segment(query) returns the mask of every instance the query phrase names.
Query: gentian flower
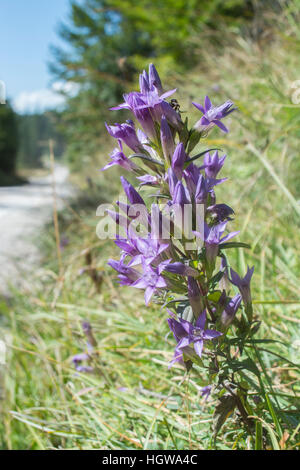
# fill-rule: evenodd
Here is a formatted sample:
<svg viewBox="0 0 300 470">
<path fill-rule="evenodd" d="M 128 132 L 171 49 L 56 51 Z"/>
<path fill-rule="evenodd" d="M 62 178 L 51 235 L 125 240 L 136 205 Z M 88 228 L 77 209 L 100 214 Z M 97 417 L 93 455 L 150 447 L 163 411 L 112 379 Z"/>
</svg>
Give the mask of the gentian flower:
<svg viewBox="0 0 300 470">
<path fill-rule="evenodd" d="M 221 323 L 226 327 L 228 327 L 233 321 L 235 317 L 237 311 L 241 303 L 242 299 L 241 295 L 237 294 L 236 296 L 231 299 L 230 300 L 225 307 L 221 315 Z"/>
<path fill-rule="evenodd" d="M 141 74 L 139 78 L 140 88 L 142 94 L 145 94 L 151 91 L 155 91 L 159 95 L 163 94 L 163 90 L 161 81 L 158 73 L 154 65 L 150 63 L 149 68 L 149 74 L 144 70 L 142 74 Z"/>
<path fill-rule="evenodd" d="M 180 318 L 179 322 L 174 319 L 169 325 L 175 336 L 180 330 L 182 333 L 182 329 L 179 330 L 180 325 L 186 333 L 182 336 L 176 348 L 176 349 L 184 351 L 184 349 L 192 344 L 197 355 L 201 358 L 204 344 L 204 342 L 215 339 L 223 334 L 215 330 L 205 329 L 206 317 L 206 309 L 200 315 L 195 324 L 195 326 L 191 323 Z"/>
<path fill-rule="evenodd" d="M 185 205 L 191 204 L 191 202 L 189 194 L 187 189 L 183 184 L 181 181 L 178 181 L 174 189 L 172 201 L 173 206 L 174 205 L 178 205 L 184 208 Z"/>
<path fill-rule="evenodd" d="M 247 266 L 247 272 L 243 279 L 232 269 L 230 269 L 230 271 L 231 277 L 230 282 L 238 288 L 242 296 L 243 300 L 245 304 L 246 305 L 251 303 L 251 297 L 250 284 L 251 280 L 254 270 L 254 265 L 251 269 Z"/>
<path fill-rule="evenodd" d="M 183 357 L 183 351 L 182 349 L 178 349 L 178 344 L 182 338 L 186 337 L 186 331 L 183 327 L 180 322 L 179 322 L 173 317 L 172 317 L 167 320 L 170 328 L 177 343 L 177 346 L 175 347 L 174 354 L 173 358 L 169 365 L 169 369 L 170 368 L 174 365 L 173 364 L 177 362 L 183 365 L 185 364 Z M 188 346 L 184 348 L 184 352 L 186 356 L 191 357 L 195 356 L 194 348 Z"/>
<path fill-rule="evenodd" d="M 145 207 L 145 203 L 141 196 L 139 194 L 129 182 L 122 176 L 121 177 L 121 182 L 124 190 L 127 196 L 127 197 L 131 204 L 135 204 L 144 205 Z"/>
<path fill-rule="evenodd" d="M 132 121 L 123 124 L 118 124 L 117 122 L 114 126 L 110 126 L 106 123 L 105 123 L 107 130 L 111 136 L 117 139 L 122 141 L 131 149 L 135 152 L 138 152 L 144 150 L 137 136 L 136 131 L 134 125 Z"/>
<path fill-rule="evenodd" d="M 160 182 L 159 181 L 157 177 L 152 175 L 146 174 L 148 175 L 144 175 L 136 178 L 140 181 L 141 181 L 140 186 L 149 185 L 151 186 L 156 185 Z"/>
<path fill-rule="evenodd" d="M 181 143 L 178 143 L 173 154 L 171 164 L 173 170 L 178 180 L 181 180 L 183 174 L 183 170 L 184 164 L 187 159 L 187 157 L 183 143 L 179 142 Z"/>
<path fill-rule="evenodd" d="M 198 271 L 191 267 L 180 262 L 175 262 L 173 263 L 169 263 L 164 266 L 164 270 L 173 274 L 176 274 L 184 276 L 191 276 L 196 277 L 199 275 Z"/>
<path fill-rule="evenodd" d="M 195 164 L 191 163 L 184 171 L 183 174 L 185 181 L 189 191 L 190 195 L 194 195 L 195 193 L 198 182 L 201 175 L 200 168 L 195 165 Z"/>
<path fill-rule="evenodd" d="M 155 89 L 158 94 L 163 94 L 163 89 L 161 81 L 158 73 L 154 65 L 154 64 L 151 63 L 149 66 L 149 82 L 150 90 L 151 90 Z"/>
<path fill-rule="evenodd" d="M 131 239 L 127 240 L 124 244 L 117 241 L 115 242 L 124 252 L 132 257 L 132 259 L 127 266 L 131 266 L 144 263 L 147 265 L 161 261 L 160 255 L 169 247 L 169 243 L 160 243 L 158 239 L 153 239 L 151 237 L 147 238 L 141 238 Z"/>
<path fill-rule="evenodd" d="M 214 108 L 208 96 L 206 96 L 205 99 L 204 107 L 200 104 L 193 102 L 193 105 L 203 113 L 202 118 L 195 124 L 194 128 L 200 132 L 204 130 L 206 131 L 216 125 L 224 132 L 228 133 L 228 129 L 225 126 L 221 121 L 221 120 L 237 108 L 232 108 L 233 102 L 229 100 L 223 104 Z"/>
<path fill-rule="evenodd" d="M 210 187 L 208 182 L 204 177 L 202 174 L 199 177 L 195 191 L 195 200 L 197 204 L 205 204 L 207 199 L 208 194 L 210 190 Z"/>
<path fill-rule="evenodd" d="M 150 83 L 151 90 L 143 93 L 133 92 L 124 95 L 124 103 L 123 103 L 116 107 L 110 108 L 111 110 L 130 109 L 141 124 L 148 136 L 149 128 L 152 135 L 154 128 L 153 120 L 160 124 L 162 115 L 165 115 L 170 125 L 179 131 L 182 128 L 183 124 L 179 115 L 170 105 L 165 99 L 173 94 L 176 90 L 171 90 L 166 92 L 159 96 L 154 86 L 151 87 Z M 144 75 L 144 79 L 142 82 L 142 87 L 144 92 L 148 86 Z"/>
<path fill-rule="evenodd" d="M 127 158 L 123 152 L 123 148 L 121 140 L 118 140 L 119 148 L 115 148 L 111 154 L 110 153 L 111 162 L 110 162 L 102 168 L 102 171 L 106 170 L 115 165 L 118 165 L 128 171 L 133 171 L 138 169 L 137 165 L 129 159 Z"/>
<path fill-rule="evenodd" d="M 198 283 L 197 282 L 193 277 L 189 276 L 188 279 L 188 296 L 193 313 L 195 318 L 199 318 L 198 317 L 203 309 L 202 302 L 202 298 Z"/>
<path fill-rule="evenodd" d="M 145 289 L 145 302 L 148 306 L 152 296 L 158 288 L 159 289 L 167 287 L 166 281 L 162 275 L 159 272 L 158 268 L 153 268 L 145 263 L 144 262 L 143 269 L 143 273 L 141 277 L 132 284 L 132 288 L 133 287 L 141 289 Z"/>
<path fill-rule="evenodd" d="M 108 261 L 108 265 L 109 265 L 119 273 L 118 277 L 121 285 L 125 285 L 130 286 L 134 284 L 140 276 L 140 274 L 138 271 L 131 267 L 126 266 L 121 259 L 121 260 L 118 261 L 114 260 L 110 260 Z"/>
<path fill-rule="evenodd" d="M 145 105 L 144 93 L 132 92 L 131 93 L 123 95 L 125 102 L 118 106 L 110 109 L 113 110 L 130 109 L 142 127 L 149 139 L 155 141 L 156 137 L 156 133 L 153 118 L 149 110 Z"/>
<path fill-rule="evenodd" d="M 207 259 L 210 264 L 213 263 L 218 253 L 220 244 L 225 242 L 237 235 L 240 231 L 232 232 L 222 237 L 226 227 L 227 221 L 225 221 L 211 227 L 204 223 L 204 235 L 199 232 L 193 232 L 196 236 L 201 238 L 205 242 L 206 252 Z"/>
<path fill-rule="evenodd" d="M 216 178 L 217 175 L 221 169 L 224 164 L 226 157 L 226 155 L 223 156 L 219 158 L 218 154 L 218 150 L 212 154 L 211 156 L 209 152 L 205 154 L 204 158 L 204 162 L 205 172 L 206 176 L 210 178 Z"/>
</svg>

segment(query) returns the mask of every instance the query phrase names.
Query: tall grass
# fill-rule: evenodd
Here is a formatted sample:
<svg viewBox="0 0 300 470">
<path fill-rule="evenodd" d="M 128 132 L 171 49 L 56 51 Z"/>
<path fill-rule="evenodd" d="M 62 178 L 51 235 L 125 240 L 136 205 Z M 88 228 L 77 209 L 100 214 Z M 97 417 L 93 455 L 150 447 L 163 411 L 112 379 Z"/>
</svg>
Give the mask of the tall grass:
<svg viewBox="0 0 300 470">
<path fill-rule="evenodd" d="M 237 416 L 229 420 L 214 444 L 211 435 L 211 425 L 214 403 L 211 399 L 204 403 L 199 390 L 207 381 L 197 368 L 189 376 L 178 366 L 168 371 L 168 363 L 172 356 L 173 343 L 167 335 L 166 318 L 157 306 L 145 307 L 139 294 L 117 286 L 114 275 L 106 266 L 107 257 L 116 255 L 111 241 L 99 241 L 95 235 L 96 218 L 94 214 L 99 201 L 112 199 L 110 184 L 99 174 L 99 183 L 81 203 L 65 210 L 60 219 L 60 227 L 70 244 L 62 252 L 63 276 L 58 277 L 53 229 L 48 228 L 43 241 L 45 257 L 43 267 L 33 273 L 30 290 L 22 293 L 13 292 L 13 303 L 0 305 L 11 337 L 5 381 L 6 392 L 0 438 L 2 448 L 17 449 L 46 449 L 50 448 L 91 449 L 256 449 L 263 448 L 290 449 L 299 447 L 299 410 L 296 405 L 299 394 L 299 306 L 300 302 L 299 185 L 299 105 L 291 102 L 291 84 L 300 77 L 298 58 L 300 43 L 297 19 L 290 13 L 274 31 L 274 26 L 257 42 L 244 39 L 232 32 L 221 39 L 226 46 L 220 55 L 208 38 L 199 45 L 199 63 L 193 72 L 183 77 L 174 75 L 170 79 L 177 83 L 183 97 L 186 93 L 197 102 L 208 93 L 216 104 L 229 97 L 239 106 L 239 113 L 231 120 L 229 137 L 221 138 L 219 133 L 211 134 L 208 145 L 218 146 L 228 153 L 227 172 L 231 182 L 221 188 L 223 200 L 228 200 L 237 213 L 233 229 L 241 229 L 241 238 L 252 246 L 245 254 L 239 249 L 232 256 L 232 265 L 245 273 L 247 264 L 254 264 L 253 293 L 256 317 L 262 320 L 259 339 L 266 341 L 257 345 L 257 355 L 253 358 L 260 372 L 269 412 L 259 418 L 253 417 L 256 423 L 256 436 L 246 436 Z M 86 349 L 81 326 L 82 320 L 88 320 L 92 325 L 98 342 L 95 375 L 75 373 L 70 359 L 73 355 Z M 254 388 L 260 378 L 250 373 Z M 96 282 L 90 274 L 95 268 L 98 275 Z M 183 110 L 191 103 L 183 102 L 181 106 Z"/>
</svg>

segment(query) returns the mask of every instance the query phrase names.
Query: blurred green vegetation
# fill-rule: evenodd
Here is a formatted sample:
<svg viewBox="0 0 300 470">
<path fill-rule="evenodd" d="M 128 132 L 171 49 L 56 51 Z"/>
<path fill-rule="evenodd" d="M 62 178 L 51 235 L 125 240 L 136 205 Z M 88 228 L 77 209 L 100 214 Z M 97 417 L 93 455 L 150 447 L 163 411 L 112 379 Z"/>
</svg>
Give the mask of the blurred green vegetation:
<svg viewBox="0 0 300 470">
<path fill-rule="evenodd" d="M 223 49 L 223 41 L 217 38 L 216 33 L 226 30 L 243 31 L 244 35 L 260 37 L 269 21 L 266 14 L 271 6 L 273 11 L 281 9 L 278 1 L 226 0 L 151 0 L 142 0 L 138 2 L 134 0 L 85 0 L 81 3 L 75 0 L 71 2 L 71 11 L 68 23 L 60 25 L 59 34 L 66 44 L 65 48 L 52 48 L 53 58 L 50 68 L 55 79 L 78 87 L 78 93 L 68 99 L 66 111 L 63 113 L 64 127 L 68 143 L 67 153 L 75 168 L 79 168 L 83 157 L 92 158 L 102 144 L 105 131 L 104 120 L 114 119 L 108 109 L 120 101 L 124 92 L 130 90 L 137 82 L 138 72 L 152 60 L 167 80 L 175 72 L 185 73 L 196 66 L 200 59 L 199 51 L 202 47 L 204 38 L 209 34 L 216 48 Z"/>
<path fill-rule="evenodd" d="M 18 115 L 17 117 L 19 144 L 17 159 L 18 167 L 21 168 L 38 168 L 43 166 L 43 157 L 47 151 L 49 138 L 55 140 L 55 153 L 57 158 L 61 158 L 65 150 L 64 139 L 60 130 L 59 129 L 59 125 L 61 120 L 60 113 L 55 111 L 48 111 L 43 113 Z"/>
<path fill-rule="evenodd" d="M 13 299 L 0 305 L 4 321 L 3 330 L 10 333 L 6 380 L 6 397 L 3 403 L 3 419 L 0 423 L 1 448 L 18 449 L 255 449 L 255 436 L 246 435 L 236 416 L 227 421 L 215 444 L 211 440 L 211 425 L 214 401 L 201 399 L 199 388 L 207 383 L 207 378 L 197 368 L 187 377 L 179 365 L 168 371 L 168 364 L 173 354 L 174 342 L 167 332 L 166 315 L 154 304 L 146 308 L 141 294 L 129 288 L 118 288 L 115 274 L 107 265 L 107 259 L 119 255 L 113 242 L 98 240 L 94 232 L 98 221 L 95 212 L 99 203 L 112 201 L 119 190 L 119 170 L 114 168 L 108 173 L 95 173 L 108 159 L 108 149 L 113 147 L 112 139 L 100 137 L 103 115 L 110 101 L 98 95 L 105 80 L 119 93 L 117 82 L 106 77 L 98 87 L 83 87 L 78 96 L 70 101 L 66 116 L 72 154 L 81 155 L 82 170 L 72 176 L 82 190 L 60 215 L 60 235 L 67 241 L 62 252 L 63 271 L 59 272 L 56 256 L 54 229 L 49 226 L 40 240 L 43 256 L 42 267 L 34 272 L 25 292 L 12 291 Z M 256 266 L 252 284 L 255 314 L 261 322 L 259 339 L 278 341 L 259 348 L 267 371 L 261 370 L 261 377 L 272 405 L 270 412 L 261 416 L 257 403 L 257 414 L 262 420 L 264 446 L 268 449 L 299 449 L 299 305 L 300 301 L 299 186 L 299 153 L 300 121 L 299 104 L 292 102 L 293 84 L 300 76 L 299 1 L 281 2 L 284 12 L 267 10 L 256 24 L 259 34 L 249 34 L 235 25 L 221 31 L 206 24 L 190 38 L 196 59 L 193 67 L 183 72 L 180 66 L 163 67 L 169 59 L 159 57 L 153 62 L 162 64 L 165 86 L 179 89 L 178 98 L 182 110 L 191 112 L 191 119 L 197 120 L 199 112 L 191 107 L 191 100 L 202 102 L 207 93 L 216 105 L 230 97 L 240 109 L 225 122 L 231 130 L 227 137 L 215 129 L 204 142 L 205 147 L 218 146 L 228 155 L 222 175 L 230 179 L 218 188 L 217 200 L 231 204 L 237 214 L 230 229 L 241 230 L 239 240 L 250 244 L 250 250 L 232 250 L 229 261 L 234 269 L 245 272 L 247 264 Z M 80 322 L 84 320 L 91 322 L 98 343 L 95 375 L 76 373 L 71 363 L 72 355 L 87 350 Z M 93 150 L 80 140 L 84 129 L 93 141 Z M 89 46 L 80 46 L 78 52 L 88 54 Z M 76 116 L 80 108 L 87 119 L 83 121 Z M 95 98 L 95 108 L 90 101 L 92 90 Z M 94 137 L 88 132 L 93 121 Z M 254 384 L 258 377 L 248 373 Z M 137 63 L 129 62 L 133 73 Z M 117 56 L 109 56 L 112 62 Z"/>
</svg>

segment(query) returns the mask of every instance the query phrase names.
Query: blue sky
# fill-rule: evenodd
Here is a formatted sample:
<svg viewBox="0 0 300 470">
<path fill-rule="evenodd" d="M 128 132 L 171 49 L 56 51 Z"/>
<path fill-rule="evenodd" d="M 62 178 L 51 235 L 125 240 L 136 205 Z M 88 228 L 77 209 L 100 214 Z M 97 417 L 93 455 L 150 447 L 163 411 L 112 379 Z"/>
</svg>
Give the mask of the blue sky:
<svg viewBox="0 0 300 470">
<path fill-rule="evenodd" d="M 17 111 L 21 112 L 47 109 L 50 103 L 57 105 L 61 102 L 61 98 L 52 91 L 50 87 L 51 77 L 48 70 L 47 63 L 51 57 L 49 50 L 50 44 L 62 44 L 56 32 L 58 23 L 68 18 L 69 6 L 69 0 L 0 0 L 0 80 L 5 81 L 7 98 L 11 99 Z M 60 85 L 55 83 L 56 88 Z"/>
</svg>

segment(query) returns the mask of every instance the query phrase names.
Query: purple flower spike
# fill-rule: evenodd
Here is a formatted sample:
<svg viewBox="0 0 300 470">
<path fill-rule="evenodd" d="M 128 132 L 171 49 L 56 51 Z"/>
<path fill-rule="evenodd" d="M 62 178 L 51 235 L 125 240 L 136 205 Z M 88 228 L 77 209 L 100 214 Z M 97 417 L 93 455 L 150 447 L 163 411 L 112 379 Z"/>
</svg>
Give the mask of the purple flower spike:
<svg viewBox="0 0 300 470">
<path fill-rule="evenodd" d="M 203 113 L 202 118 L 195 124 L 194 128 L 200 132 L 204 130 L 206 131 L 210 129 L 216 124 L 223 132 L 227 133 L 228 130 L 220 120 L 224 118 L 238 108 L 232 108 L 233 102 L 229 100 L 223 104 L 214 108 L 208 96 L 206 96 L 205 99 L 204 107 L 200 104 L 193 102 L 193 105 Z"/>
<path fill-rule="evenodd" d="M 254 270 L 254 265 L 251 269 L 247 266 L 247 272 L 243 279 L 232 269 L 230 269 L 231 277 L 231 283 L 236 286 L 239 290 L 242 296 L 243 300 L 245 304 L 246 305 L 251 303 L 251 297 L 250 284 L 251 280 Z"/>
<path fill-rule="evenodd" d="M 183 143 L 179 143 L 176 147 L 174 152 L 173 155 L 171 165 L 174 172 L 179 181 L 180 180 L 181 180 L 183 174 L 183 170 L 184 164 L 187 158 L 187 157 Z"/>
</svg>

